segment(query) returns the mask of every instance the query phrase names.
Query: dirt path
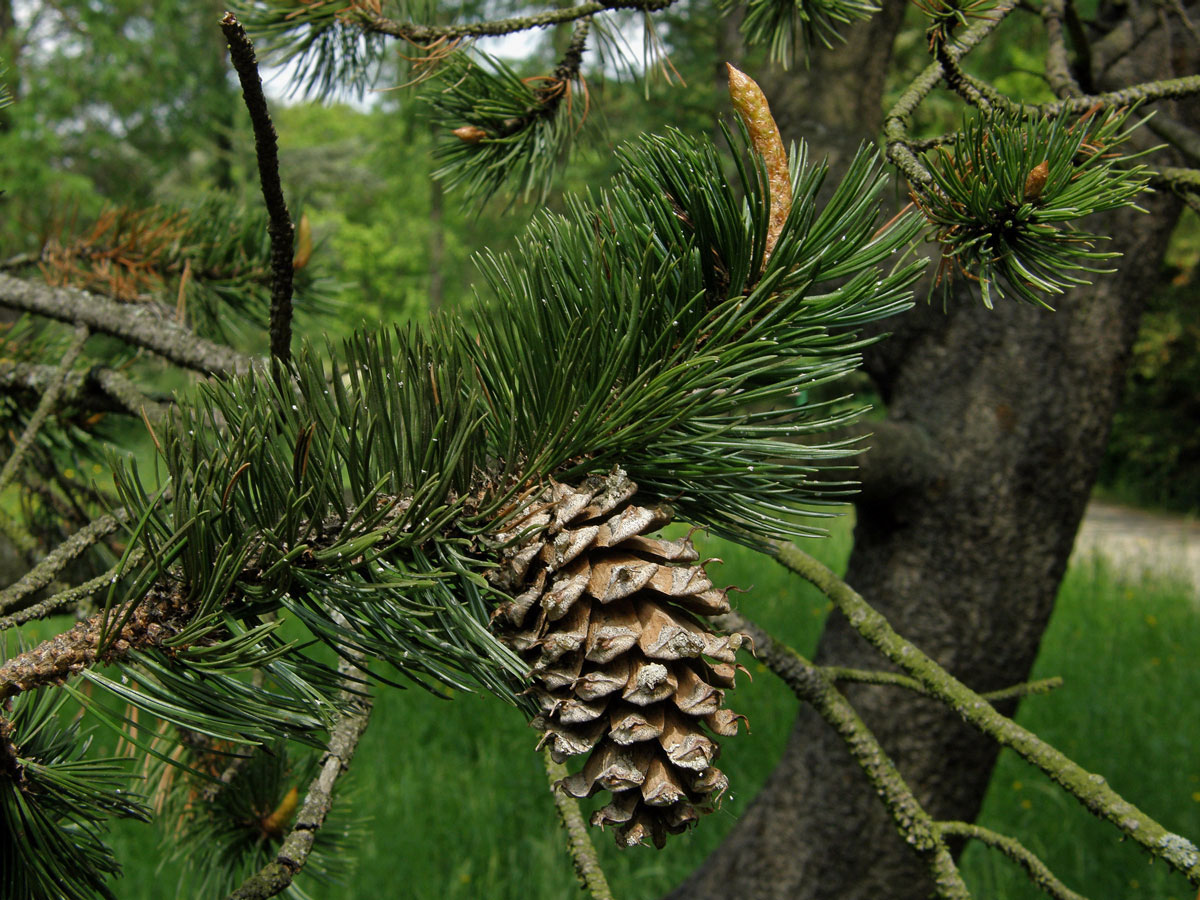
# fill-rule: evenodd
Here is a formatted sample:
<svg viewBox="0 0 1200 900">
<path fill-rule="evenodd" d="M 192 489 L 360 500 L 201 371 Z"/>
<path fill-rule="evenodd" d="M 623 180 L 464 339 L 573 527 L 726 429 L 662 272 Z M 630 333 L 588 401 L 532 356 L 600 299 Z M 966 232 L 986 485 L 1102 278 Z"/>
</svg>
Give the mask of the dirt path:
<svg viewBox="0 0 1200 900">
<path fill-rule="evenodd" d="M 1073 559 L 1101 553 L 1118 566 L 1131 570 L 1133 574 L 1148 571 L 1158 574 L 1176 575 L 1190 581 L 1194 587 L 1200 588 L 1200 522 L 1186 517 L 1145 511 L 1093 500 L 1089 505 L 1076 540 Z"/>
</svg>

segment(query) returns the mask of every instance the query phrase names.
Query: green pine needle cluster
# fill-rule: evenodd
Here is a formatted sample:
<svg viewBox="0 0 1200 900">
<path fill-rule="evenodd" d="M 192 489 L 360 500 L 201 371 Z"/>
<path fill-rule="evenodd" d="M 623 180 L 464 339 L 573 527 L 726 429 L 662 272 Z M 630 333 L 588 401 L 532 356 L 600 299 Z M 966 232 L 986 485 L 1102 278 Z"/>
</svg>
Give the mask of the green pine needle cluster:
<svg viewBox="0 0 1200 900">
<path fill-rule="evenodd" d="M 274 859 L 301 806 L 307 788 L 319 770 L 319 756 L 293 748 L 281 740 L 259 748 L 235 748 L 188 734 L 180 755 L 190 772 L 162 768 L 156 773 L 162 796 L 160 817 L 166 826 L 162 851 L 184 863 L 186 885 L 180 885 L 182 895 L 226 897 L 247 878 Z M 345 785 L 339 784 L 338 798 L 321 828 L 315 833 L 313 847 L 304 865 L 304 883 L 323 883 L 344 876 L 352 864 L 352 848 L 361 835 L 363 823 L 349 815 Z M 301 900 L 311 896 L 301 884 L 293 883 L 286 896 Z"/>
<path fill-rule="evenodd" d="M 920 264 L 890 265 L 920 226 L 915 216 L 882 230 L 877 222 L 884 179 L 873 154 L 863 152 L 822 210 L 815 203 L 826 170 L 794 155 L 796 202 L 772 256 L 763 264 L 769 204 L 762 165 L 743 146 L 731 176 L 714 147 L 675 132 L 625 149 L 623 173 L 611 195 L 573 201 L 566 216 L 540 216 L 515 256 L 487 256 L 480 262 L 493 293 L 492 307 L 471 323 L 440 317 L 427 335 L 414 330 L 355 336 L 339 352 L 304 349 L 287 380 L 258 375 L 209 386 L 173 420 L 163 447 L 172 497 L 152 499 L 131 471 L 118 479 L 149 563 L 108 601 L 125 616 L 153 584 L 186 598 L 194 623 L 153 660 L 161 666 L 212 654 L 205 678 L 235 680 L 245 667 L 270 673 L 261 704 L 216 703 L 217 696 L 241 696 L 230 681 L 183 685 L 154 669 L 165 690 L 192 693 L 212 720 L 200 722 L 159 702 L 155 715 L 210 734 L 264 737 L 318 725 L 295 717 L 328 708 L 330 678 L 315 686 L 307 679 L 320 670 L 282 642 L 266 617 L 285 610 L 339 652 L 359 651 L 421 685 L 480 686 L 515 703 L 524 668 L 487 628 L 496 601 L 484 576 L 497 547 L 491 538 L 541 484 L 625 468 L 647 497 L 671 503 L 682 517 L 743 542 L 820 532 L 804 522 L 808 503 L 843 491 L 819 470 L 844 465 L 854 446 L 800 443 L 847 418 L 806 402 L 805 391 L 855 369 L 861 344 L 852 329 L 905 308 Z"/>
<path fill-rule="evenodd" d="M 294 67 L 293 88 L 312 97 L 327 98 L 341 92 L 361 96 L 370 85 L 385 54 L 387 38 L 364 28 L 356 19 L 354 5 L 341 0 L 305 0 L 301 4 L 290 0 L 251 0 L 233 4 L 232 8 L 256 45 L 258 55 L 274 64 L 290 64 Z M 412 19 L 403 9 L 400 13 L 405 20 Z"/>
<path fill-rule="evenodd" d="M 788 69 L 798 60 L 806 61 L 814 46 L 818 45 L 828 48 L 843 40 L 838 28 L 874 15 L 879 7 L 871 0 L 747 0 L 743 5 L 727 0 L 723 5 L 727 13 L 739 8 L 744 13 L 740 29 L 748 45 L 767 47 L 772 61 Z"/>
<path fill-rule="evenodd" d="M 56 896 L 69 900 L 90 900 L 98 895 L 111 900 L 114 896 L 106 881 L 121 870 L 102 837 L 108 817 L 149 820 L 149 812 L 127 788 L 129 780 L 128 761 L 109 758 L 85 759 L 91 741 L 80 732 L 78 720 L 66 725 L 59 716 L 66 695 L 48 688 L 16 696 L 6 714 L 8 728 L 0 728 L 0 765 L 7 776 L 0 779 L 0 893 L 9 900 L 37 900 Z"/>
<path fill-rule="evenodd" d="M 1073 286 L 1090 283 L 1085 274 L 1112 271 L 1097 264 L 1118 254 L 1092 249 L 1102 236 L 1078 229 L 1074 222 L 1095 213 L 1133 205 L 1149 179 L 1144 166 L 1130 164 L 1138 154 L 1126 155 L 1116 149 L 1133 130 L 1128 113 L 1029 118 L 1002 112 L 968 120 L 952 147 L 938 147 L 926 153 L 926 166 L 934 181 L 928 188 L 918 188 L 913 197 L 931 223 L 930 238 L 942 246 L 941 284 L 947 288 L 956 270 L 979 284 L 985 306 L 1009 294 L 1023 301 L 1049 308 L 1048 300 Z"/>
<path fill-rule="evenodd" d="M 614 191 L 569 202 L 566 214 L 539 216 L 516 253 L 482 258 L 492 304 L 475 319 L 437 317 L 427 334 L 414 329 L 354 336 L 339 349 L 307 347 L 285 368 L 207 384 L 157 429 L 167 477 L 158 491 L 146 488 L 134 467 L 116 467 L 120 501 L 129 514 L 129 553 L 140 547 L 143 559 L 114 580 L 95 620 L 95 655 L 111 666 L 83 669 L 95 698 L 68 681 L 63 689 L 145 752 L 205 776 L 197 757 L 172 751 L 189 742 L 228 751 L 293 741 L 320 747 L 335 722 L 346 682 L 312 646 L 314 640 L 354 659 L 376 679 L 428 688 L 483 689 L 523 707 L 525 666 L 489 629 L 498 596 L 486 577 L 506 539 L 497 536 L 547 484 L 624 468 L 640 486 L 639 502 L 671 504 L 680 517 L 752 545 L 767 538 L 814 534 L 808 504 L 843 490 L 821 468 L 844 467 L 855 446 L 819 438 L 847 416 L 809 400 L 809 389 L 850 372 L 859 364 L 857 327 L 904 309 L 921 266 L 902 253 L 922 226 L 915 215 L 879 227 L 884 177 L 875 155 L 862 151 L 823 207 L 816 202 L 826 171 L 793 152 L 794 205 L 769 259 L 764 249 L 771 208 L 766 173 L 740 133 L 731 167 L 711 144 L 674 132 L 627 147 Z M 110 811 L 129 816 L 138 810 L 96 770 L 84 780 L 96 803 L 75 806 L 79 823 L 38 822 L 36 833 L 54 835 L 68 826 L 93 837 Z M 93 888 L 113 870 L 101 845 L 87 838 L 5 870 L 45 872 L 77 868 Z M 247 835 L 214 809 L 202 825 L 232 854 Z M 16 718 L 10 742 L 26 754 L 40 728 Z M 9 835 L 22 813 L 19 796 L 2 809 Z M 160 722 L 151 735 L 137 732 L 135 709 Z"/>
<path fill-rule="evenodd" d="M 538 78 L 524 78 L 500 60 L 479 52 L 450 55 L 437 71 L 437 85 L 427 95 L 436 127 L 447 132 L 434 152 L 441 165 L 433 174 L 449 188 L 460 188 L 471 202 L 482 204 L 503 188 L 526 200 L 544 198 L 584 124 L 588 104 L 586 90 L 577 70 L 561 78 L 557 74 Z"/>
</svg>

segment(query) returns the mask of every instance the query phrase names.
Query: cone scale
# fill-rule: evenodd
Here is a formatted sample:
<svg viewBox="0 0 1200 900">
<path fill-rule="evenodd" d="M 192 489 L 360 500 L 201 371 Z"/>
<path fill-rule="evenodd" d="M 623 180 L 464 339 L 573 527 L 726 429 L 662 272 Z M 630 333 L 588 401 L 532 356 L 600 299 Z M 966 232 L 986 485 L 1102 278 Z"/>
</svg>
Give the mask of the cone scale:
<svg viewBox="0 0 1200 900">
<path fill-rule="evenodd" d="M 627 846 L 649 842 L 661 848 L 669 834 L 680 833 L 716 806 L 729 781 L 713 764 L 720 752 L 715 737 L 735 735 L 744 718 L 723 706 L 724 692 L 734 686 L 741 634 L 722 635 L 704 618 L 730 611 L 727 595 L 709 581 L 690 538 L 667 540 L 649 536 L 672 520 L 668 507 L 642 507 L 631 502 L 638 488 L 622 470 L 605 477 L 593 476 L 577 486 L 552 484 L 494 539 L 501 545 L 501 565 L 490 574 L 491 583 L 510 597 L 497 608 L 493 624 L 499 637 L 529 664 L 530 693 L 541 712 L 530 723 L 543 733 L 538 747 L 548 746 L 556 762 L 587 756 L 579 770 L 557 783 L 555 788 L 579 799 L 610 791 L 611 801 L 592 815 L 592 825 L 614 826 L 618 843 Z"/>
</svg>

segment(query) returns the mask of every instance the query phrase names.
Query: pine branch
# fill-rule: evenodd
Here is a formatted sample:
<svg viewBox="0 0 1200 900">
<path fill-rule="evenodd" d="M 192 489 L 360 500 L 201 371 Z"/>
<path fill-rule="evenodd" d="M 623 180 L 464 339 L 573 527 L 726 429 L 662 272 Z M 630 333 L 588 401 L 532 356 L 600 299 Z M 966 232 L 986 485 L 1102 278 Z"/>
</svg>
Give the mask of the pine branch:
<svg viewBox="0 0 1200 900">
<path fill-rule="evenodd" d="M 324 823 L 333 802 L 333 790 L 337 781 L 349 768 L 358 744 L 368 725 L 373 705 L 372 699 L 358 690 L 342 693 L 343 709 L 331 731 L 325 755 L 321 761 L 319 773 L 310 785 L 296 822 L 271 863 L 249 878 L 229 896 L 229 900 L 265 900 L 287 889 L 305 864 L 312 850 L 316 834 Z M 363 675 L 357 667 L 358 660 L 343 660 L 339 663 L 338 672 L 344 678 L 360 681 Z"/>
<path fill-rule="evenodd" d="M 462 187 L 472 202 L 481 206 L 507 183 L 515 196 L 544 198 L 562 161 L 568 156 L 588 112 L 588 95 L 580 71 L 592 19 L 586 18 L 576 21 L 570 42 L 556 68 L 545 78 L 521 78 L 505 62 L 478 53 L 479 61 L 463 53 L 452 55 L 437 74 L 442 87 L 429 98 L 436 115 L 435 127 L 450 133 L 435 149 L 435 157 L 442 163 L 432 176 L 449 188 Z"/>
<path fill-rule="evenodd" d="M 833 666 L 824 666 L 820 669 L 829 679 L 835 682 L 843 681 L 866 684 L 895 686 L 928 696 L 928 692 L 922 684 L 913 678 L 895 672 L 880 670 L 864 670 Z M 1048 693 L 1062 686 L 1062 678 L 1052 677 L 984 693 L 980 695 L 990 702 Z"/>
<path fill-rule="evenodd" d="M 67 374 L 90 336 L 90 330 L 84 325 L 77 325 L 73 338 L 58 366 L 58 372 L 48 386 L 24 431 L 17 441 L 4 465 L 0 470 L 0 494 L 4 491 L 20 469 L 24 458 L 50 414 L 57 408 Z"/>
<path fill-rule="evenodd" d="M 1020 112 L 1003 111 L 969 120 L 953 149 L 928 152 L 926 170 L 934 180 L 925 188 L 914 190 L 913 199 L 930 223 L 930 237 L 942 246 L 942 262 L 937 283 L 947 292 L 956 271 L 978 282 L 984 305 L 990 308 L 994 298 L 1010 294 L 1023 301 L 1049 308 L 1048 299 L 1073 286 L 1090 283 L 1085 274 L 1111 271 L 1098 265 L 1116 254 L 1091 249 L 1101 236 L 1079 230 L 1075 222 L 1093 213 L 1133 205 L 1150 177 L 1144 165 L 1132 164 L 1139 154 L 1125 155 L 1115 151 L 1137 127 L 1128 125 L 1129 112 L 1104 112 L 1079 118 L 1028 118 Z"/>
<path fill-rule="evenodd" d="M 1055 900 L 1087 900 L 1083 896 L 1070 889 L 1059 880 L 1040 858 L 1015 839 L 974 824 L 952 821 L 941 821 L 937 823 L 938 832 L 945 837 L 964 837 L 973 839 L 998 850 L 1024 868 L 1032 882 L 1043 892 Z"/>
<path fill-rule="evenodd" d="M 17 607 L 21 600 L 52 583 L 66 565 L 98 541 L 115 531 L 121 524 L 117 517 L 106 515 L 94 521 L 73 535 L 57 547 L 19 580 L 0 592 L 0 612 L 8 612 Z"/>
<path fill-rule="evenodd" d="M 95 333 L 111 335 L 131 345 L 149 350 L 183 367 L 207 374 L 222 375 L 248 371 L 254 365 L 254 360 L 227 347 L 205 340 L 176 322 L 165 312 L 150 304 L 120 304 L 99 295 L 70 288 L 57 288 L 0 274 L 0 305 L 69 323 L 86 326 Z"/>
<path fill-rule="evenodd" d="M 558 785 L 569 773 L 565 764 L 555 762 L 549 747 L 544 750 L 545 765 L 556 809 L 567 836 L 568 846 L 577 875 L 584 890 L 588 891 L 593 900 L 615 900 L 608 883 L 577 800 L 573 797 L 558 789 Z"/>
<path fill-rule="evenodd" d="M 81 601 L 111 587 L 115 580 L 122 572 L 124 566 L 134 566 L 141 562 L 143 551 L 138 547 L 127 558 L 104 573 L 77 586 L 60 591 L 11 615 L 0 618 L 0 632 L 33 621 L 69 612 Z"/>
<path fill-rule="evenodd" d="M 249 112 L 255 136 L 255 148 L 262 191 L 270 222 L 268 229 L 271 241 L 271 301 L 269 323 L 271 357 L 286 365 L 291 357 L 292 288 L 294 227 L 287 208 L 280 182 L 276 133 L 267 107 L 253 47 L 244 29 L 233 14 L 227 12 L 221 23 L 223 32 L 229 44 L 232 62 L 241 82 L 244 101 Z"/>
<path fill-rule="evenodd" d="M 1067 15 L 1067 5 L 1074 7 L 1073 0 L 1044 0 L 1041 11 L 1047 38 L 1047 49 L 1045 63 L 1045 74 L 1048 84 L 1058 97 L 1073 97 L 1082 96 L 1084 92 L 1074 75 L 1069 60 L 1064 29 L 1064 20 Z"/>
<path fill-rule="evenodd" d="M 583 19 L 605 11 L 624 10 L 637 10 L 649 13 L 660 11 L 672 5 L 677 0 L 595 0 L 579 5 L 552 10 L 537 14 L 496 20 L 439 26 L 396 21 L 364 8 L 356 6 L 352 17 L 370 31 L 404 39 L 420 45 L 429 44 L 440 40 L 505 35 Z"/>
<path fill-rule="evenodd" d="M 915 110 L 941 80 L 944 74 L 941 64 L 935 60 L 910 82 L 884 118 L 884 139 L 887 158 L 900 169 L 914 186 L 921 187 L 930 184 L 933 178 L 909 148 L 908 123 Z M 954 43 L 947 45 L 945 52 L 950 59 L 960 60 L 986 38 L 1017 6 L 1017 0 L 1002 0 L 987 16 L 972 24 Z"/>
<path fill-rule="evenodd" d="M 755 656 L 784 682 L 802 702 L 808 703 L 838 734 L 884 804 L 905 841 L 929 868 L 938 897 L 944 900 L 969 900 L 970 894 L 953 858 L 938 829 L 938 825 L 919 802 L 890 758 L 852 705 L 836 688 L 828 671 L 814 665 L 792 648 L 774 640 L 768 632 L 737 613 L 730 613 L 713 620 L 722 630 L 744 632 L 753 639 Z"/>
<path fill-rule="evenodd" d="M 0 702 L 43 686 L 62 683 L 96 664 L 108 664 L 124 659 L 132 652 L 159 645 L 175 636 L 189 622 L 191 610 L 178 596 L 157 589 L 138 603 L 104 613 L 97 613 L 67 631 L 10 658 L 0 665 Z M 110 626 L 114 620 L 120 623 L 114 631 Z"/>
<path fill-rule="evenodd" d="M 74 371 L 66 374 L 60 394 L 61 407 L 73 407 L 90 413 L 115 412 L 141 417 L 143 409 L 150 421 L 157 421 L 165 415 L 168 405 L 152 399 L 121 372 L 105 366 L 96 366 L 86 372 Z M 26 406 L 35 406 L 37 397 L 42 395 L 59 371 L 57 366 L 9 361 L 0 361 L 0 388 Z"/>
<path fill-rule="evenodd" d="M 1200 169 L 1172 167 L 1162 167 L 1151 174 L 1149 183 L 1155 187 L 1173 191 L 1195 210 L 1200 213 Z"/>
<path fill-rule="evenodd" d="M 1155 856 L 1186 876 L 1195 885 L 1200 885 L 1200 850 L 1184 837 L 1166 830 L 1163 826 L 1112 790 L 1101 775 L 1090 773 L 1044 741 L 995 710 L 989 702 L 957 680 L 916 647 L 895 632 L 885 618 L 828 568 L 793 545 L 776 543 L 770 550 L 780 563 L 821 590 L 846 617 L 854 629 L 886 657 L 918 681 L 933 696 L 1003 746 L 1008 747 L 1044 773 L 1098 817 L 1107 821 Z"/>
</svg>

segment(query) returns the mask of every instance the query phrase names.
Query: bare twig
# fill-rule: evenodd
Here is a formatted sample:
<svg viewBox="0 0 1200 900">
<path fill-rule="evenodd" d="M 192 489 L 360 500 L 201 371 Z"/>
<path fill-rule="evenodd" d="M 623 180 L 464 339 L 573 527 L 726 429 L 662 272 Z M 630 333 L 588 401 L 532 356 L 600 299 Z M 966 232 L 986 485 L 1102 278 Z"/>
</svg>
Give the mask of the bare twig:
<svg viewBox="0 0 1200 900">
<path fill-rule="evenodd" d="M 899 673 L 880 670 L 864 670 L 834 666 L 823 666 L 821 671 L 833 681 L 895 686 L 923 694 L 928 695 L 926 688 L 917 680 Z M 1030 682 L 1022 683 L 998 690 L 981 694 L 984 699 L 995 701 L 1048 693 L 1062 686 L 1062 679 L 1057 676 Z"/>
<path fill-rule="evenodd" d="M 893 630 L 885 618 L 826 566 L 792 545 L 776 543 L 771 548 L 778 562 L 822 590 L 858 632 L 882 654 L 921 683 L 931 695 L 961 715 L 968 722 L 1042 771 L 1095 815 L 1113 824 L 1117 829 L 1188 878 L 1193 884 L 1200 885 L 1200 851 L 1192 842 L 1170 831 L 1111 789 L 1101 775 L 1088 772 L 1064 754 L 995 710 L 986 699 L 958 681 L 937 663 Z"/>
<path fill-rule="evenodd" d="M 613 894 L 608 884 L 577 800 L 557 788 L 558 783 L 569 775 L 565 765 L 554 761 L 548 747 L 544 752 L 545 765 L 556 807 L 563 827 L 567 834 L 568 846 L 577 875 L 584 889 L 588 891 L 594 900 L 613 900 Z"/>
<path fill-rule="evenodd" d="M 80 600 L 93 595 L 109 587 L 120 574 L 129 567 L 138 564 L 144 556 L 144 550 L 140 547 L 134 549 L 127 558 L 100 575 L 81 584 L 57 593 L 10 616 L 0 618 L 0 632 L 33 620 L 70 611 Z"/>
<path fill-rule="evenodd" d="M 71 372 L 66 375 L 60 397 L 63 406 L 74 406 L 89 412 L 118 412 L 140 417 L 143 408 L 150 419 L 155 421 L 165 415 L 168 406 L 147 396 L 124 374 L 108 367 L 98 366 L 87 372 Z M 0 387 L 13 396 L 42 394 L 58 372 L 58 367 L 40 364 L 0 361 Z"/>
<path fill-rule="evenodd" d="M 270 356 L 285 364 L 290 360 L 293 279 L 293 254 L 294 228 L 280 184 L 277 138 L 264 95 L 253 46 L 241 24 L 231 12 L 227 12 L 221 22 L 222 30 L 229 44 L 231 59 L 241 83 L 244 101 L 252 122 L 261 188 L 269 217 L 268 231 L 271 244 L 271 301 L 269 317 Z"/>
<path fill-rule="evenodd" d="M 68 563 L 104 537 L 116 530 L 120 523 L 116 516 L 106 515 L 97 519 L 73 535 L 57 547 L 19 580 L 0 592 L 0 612 L 14 608 L 21 600 L 50 584 Z"/>
<path fill-rule="evenodd" d="M 90 330 L 85 326 L 81 325 L 76 328 L 72 341 L 58 365 L 58 372 L 43 394 L 40 401 L 0 472 L 0 494 L 5 489 L 19 470 L 27 453 L 47 419 L 57 406 L 66 376 L 81 351 L 84 344 L 90 336 Z"/>
<path fill-rule="evenodd" d="M 372 700 L 360 691 L 345 691 L 342 697 L 344 709 L 334 726 L 318 774 L 311 783 L 295 823 L 273 860 L 249 878 L 229 896 L 228 900 L 264 900 L 285 890 L 304 866 L 312 849 L 316 834 L 325 821 L 333 802 L 333 788 L 339 777 L 347 771 L 360 740 L 367 727 L 372 709 Z M 354 662 L 343 659 L 337 669 L 347 680 L 358 681 L 363 677 Z"/>
<path fill-rule="evenodd" d="M 66 287 L 57 287 L 0 274 L 0 306 L 18 309 L 60 321 L 87 326 L 94 332 L 113 336 L 131 345 L 149 350 L 183 367 L 207 374 L 221 375 L 250 371 L 254 360 L 227 347 L 204 339 L 175 321 L 172 315 L 153 304 L 122 304 L 93 293 Z"/>
<path fill-rule="evenodd" d="M 972 838 L 998 850 L 1024 868 L 1032 882 L 1045 893 L 1056 900 L 1086 900 L 1086 898 L 1070 889 L 1055 876 L 1042 860 L 1029 850 L 1016 839 L 974 824 L 954 821 L 941 821 L 936 824 L 941 835 Z"/>
</svg>

